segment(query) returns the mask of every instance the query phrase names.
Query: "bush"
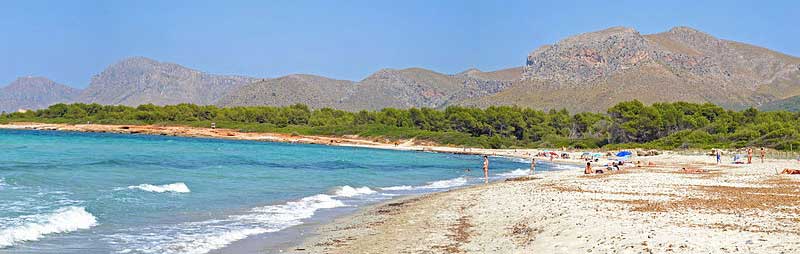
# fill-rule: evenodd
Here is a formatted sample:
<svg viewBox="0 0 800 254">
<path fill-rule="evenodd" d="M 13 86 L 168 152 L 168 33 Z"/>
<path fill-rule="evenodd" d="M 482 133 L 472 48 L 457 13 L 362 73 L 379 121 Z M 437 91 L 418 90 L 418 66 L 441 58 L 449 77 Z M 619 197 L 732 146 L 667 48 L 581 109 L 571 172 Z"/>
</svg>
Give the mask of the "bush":
<svg viewBox="0 0 800 254">
<path fill-rule="evenodd" d="M 785 149 L 800 141 L 800 114 L 785 111 L 763 112 L 753 109 L 738 112 L 724 109 L 715 105 L 679 102 L 648 105 L 637 101 L 618 103 L 605 114 L 583 112 L 571 115 L 565 110 L 543 111 L 513 106 L 495 106 L 484 109 L 469 107 L 451 106 L 442 111 L 428 108 L 416 109 L 385 109 L 378 111 L 350 112 L 328 108 L 314 109 L 300 104 L 284 107 L 243 107 L 223 108 L 185 104 L 162 106 L 147 104 L 136 107 L 89 104 L 56 104 L 44 109 L 22 113 L 17 112 L 0 115 L 0 123 L 19 121 L 51 123 L 84 123 L 88 121 L 104 124 L 164 124 L 208 127 L 212 121 L 220 128 L 227 128 L 250 132 L 273 132 L 297 135 L 355 135 L 393 140 L 402 139 L 416 139 L 451 145 L 493 148 L 527 147 L 624 148 L 653 148 L 664 149 L 687 148 L 732 147 L 759 145 Z"/>
</svg>

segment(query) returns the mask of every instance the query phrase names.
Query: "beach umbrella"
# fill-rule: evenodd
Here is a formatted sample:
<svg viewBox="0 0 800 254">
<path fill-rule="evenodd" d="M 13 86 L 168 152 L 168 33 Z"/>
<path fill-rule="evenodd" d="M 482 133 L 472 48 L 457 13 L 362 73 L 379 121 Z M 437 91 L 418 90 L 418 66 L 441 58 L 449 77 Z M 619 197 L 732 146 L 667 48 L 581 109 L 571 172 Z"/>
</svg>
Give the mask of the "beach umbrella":
<svg viewBox="0 0 800 254">
<path fill-rule="evenodd" d="M 633 154 L 629 151 L 622 151 L 618 153 L 615 155 L 618 157 L 625 157 L 630 156 Z"/>
<path fill-rule="evenodd" d="M 602 157 L 602 154 L 600 153 L 596 153 L 591 156 L 595 157 Z"/>
</svg>

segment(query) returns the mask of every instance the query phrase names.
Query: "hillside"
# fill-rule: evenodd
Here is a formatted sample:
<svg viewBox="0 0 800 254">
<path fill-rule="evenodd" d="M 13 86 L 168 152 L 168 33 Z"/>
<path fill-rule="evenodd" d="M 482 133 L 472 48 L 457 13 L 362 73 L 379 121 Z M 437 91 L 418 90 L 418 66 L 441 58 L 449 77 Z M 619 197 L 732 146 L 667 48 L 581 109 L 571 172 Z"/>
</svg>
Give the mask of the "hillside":
<svg viewBox="0 0 800 254">
<path fill-rule="evenodd" d="M 785 110 L 795 112 L 800 112 L 800 96 L 795 96 L 787 98 L 770 102 L 760 106 L 758 109 L 766 111 L 772 111 Z"/>
<path fill-rule="evenodd" d="M 125 59 L 110 66 L 99 74 L 93 77 L 89 86 L 82 92 L 79 101 L 89 103 L 135 105 L 151 103 L 158 105 L 176 104 L 180 103 L 213 104 L 221 97 L 234 89 L 256 81 L 254 78 L 240 76 L 220 75 L 214 75 L 187 68 L 177 64 L 161 62 L 141 57 Z"/>
<path fill-rule="evenodd" d="M 751 45 L 716 38 L 705 33 L 686 27 L 677 27 L 663 33 L 643 35 L 631 28 L 616 27 L 570 37 L 551 45 L 541 47 L 529 54 L 523 73 L 523 79 L 516 81 L 512 87 L 502 92 L 485 97 L 465 100 L 459 104 L 481 106 L 514 104 L 539 108 L 566 108 L 576 111 L 601 111 L 618 102 L 634 99 L 638 99 L 646 103 L 673 101 L 710 102 L 730 108 L 741 108 L 760 105 L 800 94 L 800 59 Z"/>
<path fill-rule="evenodd" d="M 354 111 L 363 109 L 376 110 L 388 107 L 399 108 L 424 107 L 439 108 L 464 99 L 485 96 L 498 92 L 511 85 L 510 82 L 486 79 L 466 73 L 447 75 L 420 68 L 399 69 L 382 69 L 358 82 L 338 80 L 309 75 L 291 75 L 275 79 L 258 82 L 237 89 L 222 98 L 217 104 L 221 106 L 254 106 L 258 105 L 283 106 L 298 103 L 306 104 L 314 108 L 329 107 Z M 485 75 L 510 76 L 503 73 L 489 73 Z"/>
<path fill-rule="evenodd" d="M 263 105 L 280 106 L 285 106 L 298 103 L 302 103 L 314 108 L 321 108 L 325 107 L 338 108 L 343 108 L 343 100 L 350 96 L 354 90 L 355 86 L 353 81 L 335 80 L 319 76 L 298 74 L 274 79 L 267 79 L 259 81 L 246 85 L 234 90 L 220 99 L 217 104 L 221 106 L 259 106 Z"/>
<path fill-rule="evenodd" d="M 7 86 L 0 88 L 0 111 L 11 112 L 21 109 L 40 109 L 56 103 L 73 101 L 80 94 L 80 90 L 57 83 L 43 77 L 20 77 Z"/>
</svg>

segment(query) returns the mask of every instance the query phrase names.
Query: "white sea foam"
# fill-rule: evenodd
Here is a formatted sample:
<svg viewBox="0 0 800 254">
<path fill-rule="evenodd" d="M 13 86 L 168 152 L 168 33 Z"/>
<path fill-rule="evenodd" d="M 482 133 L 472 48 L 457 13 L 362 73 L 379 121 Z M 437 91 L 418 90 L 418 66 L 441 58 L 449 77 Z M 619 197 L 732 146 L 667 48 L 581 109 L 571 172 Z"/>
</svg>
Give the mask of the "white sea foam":
<svg viewBox="0 0 800 254">
<path fill-rule="evenodd" d="M 82 207 L 69 206 L 61 208 L 51 213 L 25 216 L 14 219 L 15 223 L 11 223 L 10 227 L 4 227 L 7 225 L 0 225 L 0 248 L 8 247 L 20 242 L 31 241 L 36 241 L 49 234 L 60 233 L 65 233 L 83 229 L 88 229 L 98 224 L 96 218 Z"/>
<path fill-rule="evenodd" d="M 393 191 L 409 190 L 413 190 L 414 188 L 413 186 L 403 185 L 401 186 L 395 186 L 379 188 L 382 190 Z"/>
<path fill-rule="evenodd" d="M 579 166 L 564 164 L 554 164 L 553 168 L 559 170 L 570 170 L 581 169 L 581 167 Z"/>
<path fill-rule="evenodd" d="M 429 182 L 427 184 L 420 186 L 413 186 L 403 185 L 399 186 L 383 187 L 379 189 L 389 191 L 404 191 L 408 190 L 429 189 L 443 189 L 455 187 L 462 186 L 467 184 L 467 179 L 464 177 L 460 177 L 456 178 Z"/>
<path fill-rule="evenodd" d="M 337 187 L 335 192 L 333 193 L 337 196 L 342 197 L 353 197 L 363 195 L 373 194 L 378 193 L 366 186 L 362 187 L 356 188 L 349 186 L 340 186 L 342 187 Z"/>
<path fill-rule="evenodd" d="M 111 236 L 114 240 L 125 244 L 125 249 L 135 246 L 136 252 L 153 253 L 177 253 L 200 254 L 224 247 L 231 243 L 254 235 L 278 231 L 292 226 L 301 224 L 303 219 L 311 218 L 317 210 L 346 206 L 343 202 L 328 194 L 318 194 L 282 204 L 258 207 L 245 214 L 228 216 L 228 218 L 186 223 L 170 228 L 154 229 L 158 232 L 176 232 L 172 234 L 163 235 L 158 233 L 154 234 L 117 235 Z"/>
<path fill-rule="evenodd" d="M 201 254 L 207 253 L 212 250 L 218 249 L 226 246 L 231 243 L 248 237 L 248 236 L 270 232 L 270 231 L 259 228 L 250 228 L 246 229 L 225 230 L 201 234 L 193 234 L 181 235 L 173 242 L 165 246 L 161 246 L 152 253 Z"/>
<path fill-rule="evenodd" d="M 529 169 L 516 169 L 511 171 L 497 174 L 500 176 L 507 177 L 523 176 L 531 174 Z"/>
<path fill-rule="evenodd" d="M 526 159 L 515 157 L 505 157 L 511 160 L 515 162 L 522 163 L 530 163 L 530 159 Z"/>
<path fill-rule="evenodd" d="M 442 189 L 460 186 L 466 185 L 467 183 L 467 179 L 463 177 L 457 177 L 459 178 L 450 179 L 446 180 L 434 181 L 422 186 L 417 187 L 423 189 Z"/>
<path fill-rule="evenodd" d="M 300 224 L 300 220 L 311 217 L 318 209 L 327 209 L 346 206 L 343 202 L 325 194 L 317 194 L 317 195 L 306 197 L 298 201 L 287 202 L 286 204 L 260 207 L 254 208 L 252 213 L 246 215 L 234 216 L 235 219 L 244 221 L 264 223 L 272 226 L 276 225 L 282 228 L 295 225 Z"/>
<path fill-rule="evenodd" d="M 154 192 L 161 193 L 166 192 L 187 193 L 191 192 L 188 186 L 181 182 L 176 183 L 161 185 L 142 184 L 134 186 L 129 186 L 128 189 L 137 189 L 150 192 Z"/>
</svg>

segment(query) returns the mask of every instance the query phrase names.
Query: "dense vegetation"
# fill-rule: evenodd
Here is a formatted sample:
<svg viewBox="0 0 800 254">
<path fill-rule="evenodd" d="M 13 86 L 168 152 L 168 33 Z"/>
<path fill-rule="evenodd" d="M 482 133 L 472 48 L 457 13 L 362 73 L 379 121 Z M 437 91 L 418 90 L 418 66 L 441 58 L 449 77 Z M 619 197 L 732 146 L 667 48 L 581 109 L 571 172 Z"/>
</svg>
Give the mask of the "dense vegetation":
<svg viewBox="0 0 800 254">
<path fill-rule="evenodd" d="M 185 104 L 165 106 L 143 105 L 136 107 L 89 104 L 57 104 L 41 110 L 0 115 L 0 122 L 20 121 L 72 123 L 139 124 L 170 124 L 208 127 L 214 121 L 218 127 L 250 131 L 293 133 L 311 135 L 355 135 L 393 139 L 415 138 L 445 144 L 499 148 L 526 147 L 565 147 L 586 148 L 609 147 L 680 148 L 730 148 L 748 146 L 762 146 L 787 150 L 799 146 L 800 114 L 782 111 L 762 112 L 752 108 L 742 111 L 731 111 L 712 104 L 677 103 L 659 103 L 648 106 L 638 101 L 621 102 L 607 110 L 605 114 L 587 112 L 571 114 L 564 110 L 543 111 L 509 106 L 490 107 L 485 109 L 452 106 L 442 110 L 428 109 L 384 109 L 380 111 L 349 112 L 327 108 L 312 110 L 303 104 L 284 107 L 243 107 L 223 108 Z"/>
</svg>

